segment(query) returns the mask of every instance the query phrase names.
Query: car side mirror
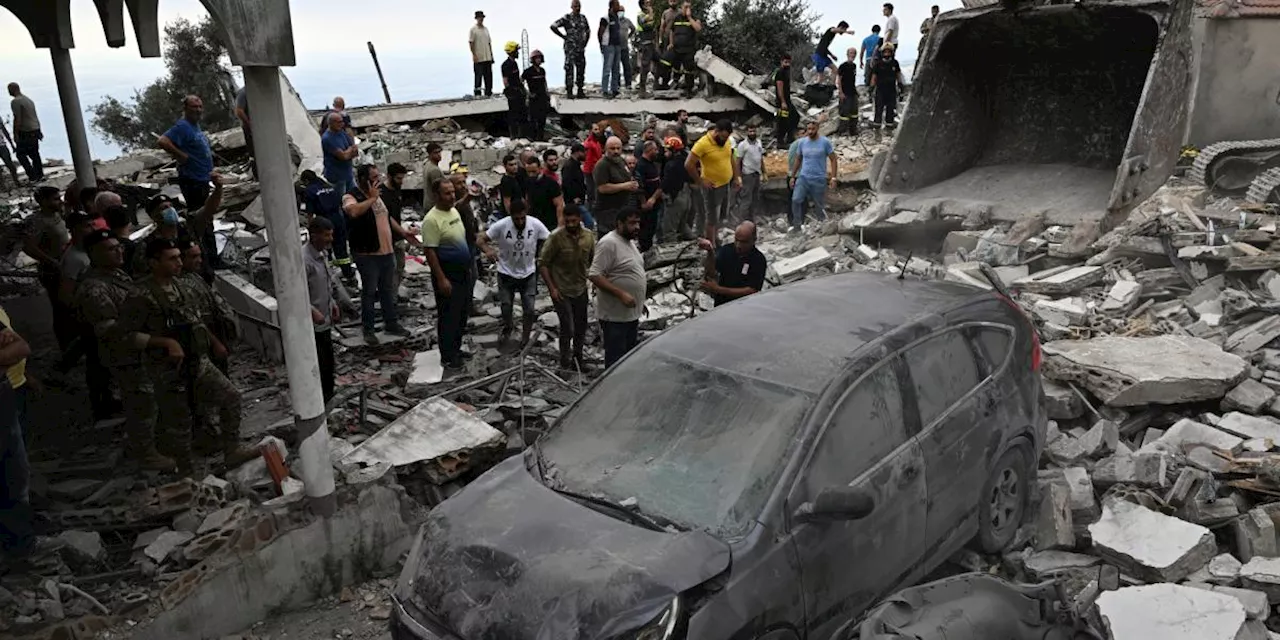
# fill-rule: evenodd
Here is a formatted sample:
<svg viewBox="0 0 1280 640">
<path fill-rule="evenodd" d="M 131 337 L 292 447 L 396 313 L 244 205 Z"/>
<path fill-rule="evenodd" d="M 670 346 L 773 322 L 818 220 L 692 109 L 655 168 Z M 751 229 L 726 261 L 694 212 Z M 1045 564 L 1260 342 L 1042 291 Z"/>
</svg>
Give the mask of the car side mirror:
<svg viewBox="0 0 1280 640">
<path fill-rule="evenodd" d="M 803 504 L 795 511 L 793 518 L 799 524 L 819 522 L 852 521 L 864 518 L 871 514 L 875 506 L 873 498 L 864 490 L 847 486 L 823 488 L 814 500 Z"/>
</svg>

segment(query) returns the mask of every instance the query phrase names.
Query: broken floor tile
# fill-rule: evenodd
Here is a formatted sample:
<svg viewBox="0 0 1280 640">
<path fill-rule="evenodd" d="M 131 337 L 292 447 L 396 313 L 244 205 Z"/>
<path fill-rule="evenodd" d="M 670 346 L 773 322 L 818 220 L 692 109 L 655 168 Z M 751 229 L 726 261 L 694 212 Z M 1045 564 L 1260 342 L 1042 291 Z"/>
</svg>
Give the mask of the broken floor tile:
<svg viewBox="0 0 1280 640">
<path fill-rule="evenodd" d="M 1113 499 L 1104 502 L 1101 520 L 1087 527 L 1094 544 L 1104 557 L 1121 568 L 1124 572 L 1144 580 L 1174 582 L 1181 580 L 1194 571 L 1206 565 L 1218 551 L 1213 535 L 1207 528 L 1168 516 L 1124 500 Z"/>
<path fill-rule="evenodd" d="M 1219 398 L 1247 376 L 1247 363 L 1238 356 L 1225 352 L 1212 342 L 1187 336 L 1164 335 L 1151 337 L 1106 337 L 1087 340 L 1065 340 L 1049 342 L 1044 345 L 1046 376 L 1056 380 L 1076 382 L 1111 406 L 1126 407 L 1153 404 L 1178 404 Z"/>
<path fill-rule="evenodd" d="M 1151 584 L 1104 592 L 1097 600 L 1098 612 L 1112 640 L 1235 640 L 1247 618 L 1244 606 L 1238 599 L 1230 595 L 1173 584 Z"/>
</svg>

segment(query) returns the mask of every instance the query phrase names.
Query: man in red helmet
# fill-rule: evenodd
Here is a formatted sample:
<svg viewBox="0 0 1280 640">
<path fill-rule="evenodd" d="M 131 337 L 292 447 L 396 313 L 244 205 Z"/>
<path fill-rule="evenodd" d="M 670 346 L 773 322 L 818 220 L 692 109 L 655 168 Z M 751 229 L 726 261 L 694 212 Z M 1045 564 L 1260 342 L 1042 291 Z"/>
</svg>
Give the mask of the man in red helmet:
<svg viewBox="0 0 1280 640">
<path fill-rule="evenodd" d="M 543 66 L 544 56 L 540 50 L 532 50 L 530 57 L 530 66 L 523 71 L 522 78 L 528 89 L 528 108 L 531 136 L 534 141 L 545 141 L 546 118 L 551 106 L 546 77 L 546 71 Z"/>
</svg>

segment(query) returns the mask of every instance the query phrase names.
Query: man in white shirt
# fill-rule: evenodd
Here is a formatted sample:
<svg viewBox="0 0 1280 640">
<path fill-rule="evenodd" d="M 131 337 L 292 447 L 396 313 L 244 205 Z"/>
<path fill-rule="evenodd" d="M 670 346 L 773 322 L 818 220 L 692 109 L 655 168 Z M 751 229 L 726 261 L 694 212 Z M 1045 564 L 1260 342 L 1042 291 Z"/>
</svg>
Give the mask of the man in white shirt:
<svg viewBox="0 0 1280 640">
<path fill-rule="evenodd" d="M 513 330 L 513 305 L 515 293 L 520 293 L 522 307 L 522 328 L 521 349 L 528 344 L 535 317 L 535 299 L 537 291 L 537 271 L 536 260 L 542 244 L 551 234 L 542 222 L 527 215 L 527 206 L 523 200 L 513 200 L 507 217 L 490 226 L 481 240 L 483 249 L 490 259 L 496 259 L 498 266 L 498 278 L 502 325 L 500 344 L 507 344 Z M 495 252 L 493 244 L 498 245 Z"/>
<path fill-rule="evenodd" d="M 891 3 L 884 3 L 883 8 L 883 14 L 886 18 L 884 33 L 884 41 L 896 45 L 898 44 L 900 33 L 899 20 L 894 14 L 894 5 Z"/>
<path fill-rule="evenodd" d="M 754 221 L 760 207 L 763 164 L 763 147 L 758 138 L 758 131 L 756 125 L 747 125 L 746 139 L 738 143 L 734 150 L 735 161 L 739 166 L 739 174 L 742 180 L 742 186 L 738 193 L 737 206 L 737 217 L 741 220 Z"/>
<path fill-rule="evenodd" d="M 482 81 L 484 86 L 484 97 L 492 96 L 493 78 L 493 57 L 490 33 L 484 25 L 485 15 L 483 11 L 476 11 L 474 15 L 476 23 L 470 30 L 469 43 L 473 63 L 474 77 L 474 96 L 480 96 Z"/>
</svg>

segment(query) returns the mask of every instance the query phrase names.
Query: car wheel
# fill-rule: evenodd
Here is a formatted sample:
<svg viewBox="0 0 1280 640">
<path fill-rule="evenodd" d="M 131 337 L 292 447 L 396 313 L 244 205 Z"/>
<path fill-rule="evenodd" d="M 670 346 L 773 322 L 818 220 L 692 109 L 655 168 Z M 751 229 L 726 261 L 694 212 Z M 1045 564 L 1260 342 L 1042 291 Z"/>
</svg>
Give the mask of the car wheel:
<svg viewBox="0 0 1280 640">
<path fill-rule="evenodd" d="M 997 553 L 1004 549 L 1013 539 L 1021 525 L 1027 509 L 1030 479 L 1027 456 L 1023 449 L 1015 446 L 1004 453 L 995 466 L 983 489 L 979 506 L 979 528 L 977 541 L 981 550 L 987 553 Z"/>
</svg>

